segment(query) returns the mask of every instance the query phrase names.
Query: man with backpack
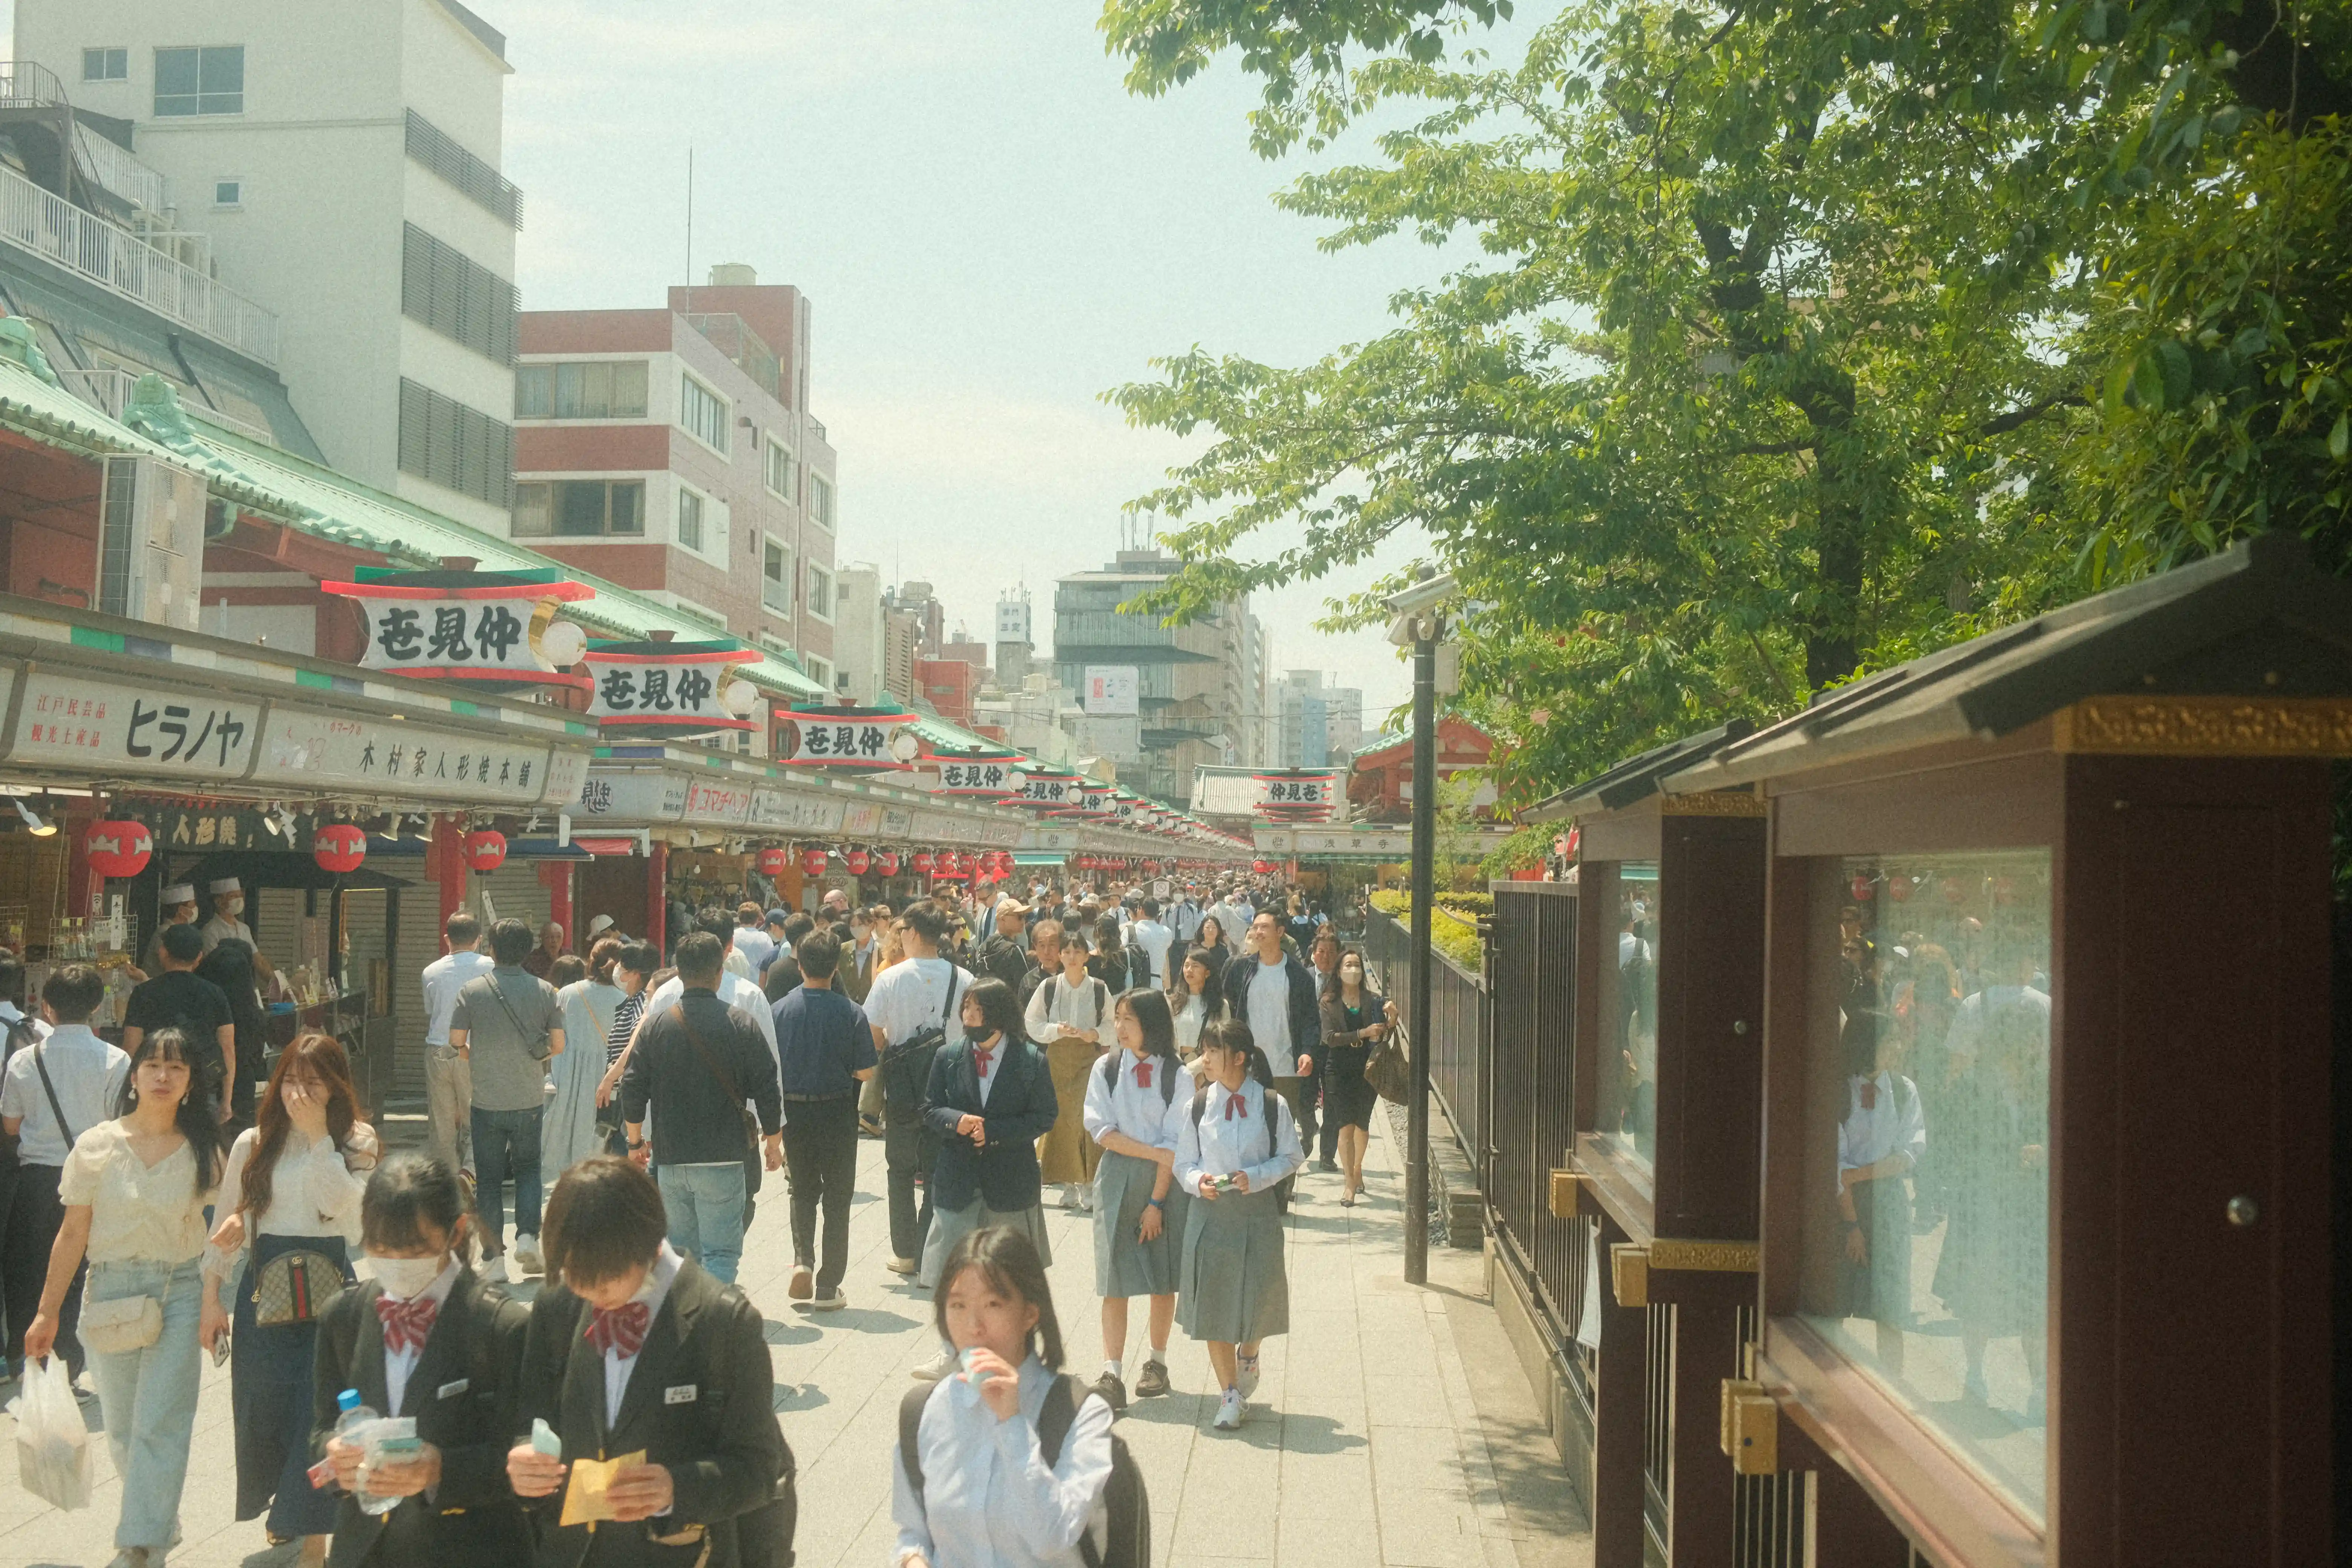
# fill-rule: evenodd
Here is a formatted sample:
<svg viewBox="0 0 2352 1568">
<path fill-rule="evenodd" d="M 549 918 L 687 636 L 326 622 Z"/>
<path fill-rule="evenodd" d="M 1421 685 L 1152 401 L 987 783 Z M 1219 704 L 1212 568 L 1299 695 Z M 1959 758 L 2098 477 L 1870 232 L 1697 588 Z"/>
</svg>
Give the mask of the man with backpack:
<svg viewBox="0 0 2352 1568">
<path fill-rule="evenodd" d="M 994 929 L 974 947 L 971 968 L 974 973 L 991 975 L 1003 981 L 1018 994 L 1029 963 L 1023 943 L 1029 907 L 1007 895 L 993 909 Z"/>
<path fill-rule="evenodd" d="M 947 917 L 931 901 L 919 901 L 907 908 L 906 961 L 877 974 L 863 1006 L 874 1037 L 885 1103 L 885 1148 L 892 1256 L 887 1265 L 891 1272 L 909 1276 L 918 1271 L 930 1210 L 928 1189 L 919 1211 L 915 1188 L 927 1181 L 937 1150 L 937 1135 L 924 1123 L 919 1107 L 929 1077 L 931 1059 L 951 1034 L 962 1032 L 954 1009 L 973 976 L 940 954 L 948 931 Z"/>
</svg>

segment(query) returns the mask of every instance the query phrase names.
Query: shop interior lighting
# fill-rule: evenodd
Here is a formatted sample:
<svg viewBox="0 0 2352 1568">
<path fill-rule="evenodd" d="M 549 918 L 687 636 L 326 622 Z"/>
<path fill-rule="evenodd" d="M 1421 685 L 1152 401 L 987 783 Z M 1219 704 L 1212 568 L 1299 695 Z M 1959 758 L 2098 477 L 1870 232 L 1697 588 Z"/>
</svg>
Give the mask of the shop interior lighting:
<svg viewBox="0 0 2352 1568">
<path fill-rule="evenodd" d="M 52 837 L 58 831 L 55 823 L 40 816 L 21 797 L 15 797 L 12 803 L 18 816 L 28 832 L 37 837 Z"/>
</svg>

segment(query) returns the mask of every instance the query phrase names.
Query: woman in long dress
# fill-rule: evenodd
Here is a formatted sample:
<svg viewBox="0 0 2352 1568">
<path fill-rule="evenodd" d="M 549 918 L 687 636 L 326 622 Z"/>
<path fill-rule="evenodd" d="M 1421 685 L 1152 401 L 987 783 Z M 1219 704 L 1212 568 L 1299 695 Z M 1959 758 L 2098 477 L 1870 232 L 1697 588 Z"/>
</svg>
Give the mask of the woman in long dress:
<svg viewBox="0 0 2352 1568">
<path fill-rule="evenodd" d="M 1044 1183 L 1061 1186 L 1060 1207 L 1086 1212 L 1090 1208 L 1089 1190 L 1101 1151 L 1086 1133 L 1083 1112 L 1087 1076 L 1102 1055 L 1109 1027 L 1112 991 L 1089 972 L 1087 942 L 1082 931 L 1073 928 L 1063 934 L 1061 973 L 1043 981 L 1032 994 L 1025 1018 L 1028 1037 L 1043 1050 L 1050 1068 L 1060 1114 L 1051 1131 L 1040 1141 L 1037 1152 Z"/>
<path fill-rule="evenodd" d="M 1339 1126 L 1337 1152 L 1343 1176 L 1342 1205 L 1351 1207 L 1363 1184 L 1362 1174 L 1371 1114 L 1378 1097 L 1366 1074 L 1371 1051 L 1394 1026 L 1396 1008 L 1368 987 L 1362 952 L 1353 948 L 1342 950 L 1322 993 L 1321 1010 L 1326 1050 L 1323 1077 L 1325 1126 Z"/>
<path fill-rule="evenodd" d="M 615 973 L 623 944 L 608 936 L 596 942 L 586 962 L 569 954 L 557 959 L 552 970 L 563 1015 L 567 1049 L 550 1063 L 551 1092 L 546 1102 L 541 1125 L 541 1179 L 549 1186 L 574 1163 L 604 1151 L 604 1141 L 598 1136 L 599 1086 L 610 1065 L 604 1052 L 594 1048 L 594 1042 L 608 1042 L 625 994 Z"/>
</svg>

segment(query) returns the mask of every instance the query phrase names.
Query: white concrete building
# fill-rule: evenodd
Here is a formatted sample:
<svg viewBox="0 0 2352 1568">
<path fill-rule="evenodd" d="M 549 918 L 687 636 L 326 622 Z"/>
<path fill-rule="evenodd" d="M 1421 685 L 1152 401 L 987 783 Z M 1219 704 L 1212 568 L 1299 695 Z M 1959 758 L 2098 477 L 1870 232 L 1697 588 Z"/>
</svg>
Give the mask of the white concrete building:
<svg viewBox="0 0 2352 1568">
<path fill-rule="evenodd" d="M 881 573 L 876 564 L 853 562 L 836 572 L 834 635 L 835 673 L 843 689 L 862 705 L 882 701 L 887 692 L 885 679 L 886 649 L 884 595 Z"/>
<path fill-rule="evenodd" d="M 1363 700 L 1360 689 L 1338 687 L 1326 672 L 1309 669 L 1287 670 L 1276 689 L 1277 742 L 1273 764 L 1285 767 L 1316 767 L 1345 763 L 1363 741 Z"/>
<path fill-rule="evenodd" d="M 131 121 L 137 158 L 165 174 L 177 227 L 204 233 L 222 273 L 278 318 L 279 369 L 298 409 L 330 462 L 346 473 L 501 535 L 511 499 L 516 235 L 521 221 L 520 194 L 499 175 L 505 37 L 456 0 L 211 0 L 194 7 L 142 0 L 16 0 L 14 55 L 46 65 L 63 79 L 78 109 Z"/>
</svg>

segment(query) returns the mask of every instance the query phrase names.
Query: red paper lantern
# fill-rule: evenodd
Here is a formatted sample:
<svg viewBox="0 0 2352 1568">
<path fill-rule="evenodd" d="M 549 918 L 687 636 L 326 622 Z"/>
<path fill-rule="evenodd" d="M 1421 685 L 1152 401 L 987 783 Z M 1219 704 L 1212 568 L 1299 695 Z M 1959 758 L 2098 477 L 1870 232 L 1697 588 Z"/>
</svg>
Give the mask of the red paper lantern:
<svg viewBox="0 0 2352 1568">
<path fill-rule="evenodd" d="M 895 876 L 899 868 L 899 857 L 895 851 L 884 850 L 874 853 L 872 863 L 877 874 L 885 878 Z"/>
<path fill-rule="evenodd" d="M 1942 879 L 1940 884 L 1945 900 L 1948 904 L 1958 905 L 1963 903 L 1969 896 L 1969 889 L 1963 882 L 1957 879 L 1948 878 Z"/>
<path fill-rule="evenodd" d="M 784 875 L 791 863 L 790 851 L 781 847 L 768 847 L 759 851 L 756 862 L 758 872 L 772 879 Z"/>
<path fill-rule="evenodd" d="M 910 863 L 912 871 L 919 876 L 930 876 L 934 867 L 934 858 L 929 850 L 918 850 L 913 854 Z"/>
<path fill-rule="evenodd" d="M 828 851 L 822 847 L 810 847 L 803 850 L 802 868 L 804 875 L 813 877 L 823 875 L 827 868 L 830 857 Z"/>
<path fill-rule="evenodd" d="M 476 872 L 488 873 L 499 868 L 507 858 L 508 843 L 503 834 L 494 829 L 484 828 L 470 831 L 464 836 L 462 847 L 465 863 Z"/>
<path fill-rule="evenodd" d="M 852 848 L 846 854 L 845 862 L 848 871 L 855 876 L 863 877 L 867 873 L 872 859 L 868 851 L 863 848 Z"/>
<path fill-rule="evenodd" d="M 1252 869 L 1255 874 L 1264 875 L 1271 874 L 1274 868 L 1273 862 L 1263 859 L 1256 859 L 1252 862 Z"/>
<path fill-rule="evenodd" d="M 319 829 L 313 838 L 313 859 L 321 869 L 339 876 L 356 870 L 364 861 L 366 855 L 366 835 L 358 826 L 345 823 L 328 826 Z"/>
<path fill-rule="evenodd" d="M 1914 889 L 1914 880 L 1906 876 L 1896 876 L 1890 880 L 1888 889 L 1891 899 L 1897 903 L 1906 903 Z"/>
<path fill-rule="evenodd" d="M 1853 898 L 1857 901 L 1865 900 L 1871 897 L 1874 884 L 1873 878 L 1866 874 L 1857 873 L 1851 880 L 1851 890 Z"/>
<path fill-rule="evenodd" d="M 96 821 L 86 832 L 84 843 L 90 868 L 101 877 L 109 879 L 126 879 L 137 876 L 145 868 L 152 856 L 153 845 L 151 832 L 146 825 L 132 819 Z"/>
</svg>

